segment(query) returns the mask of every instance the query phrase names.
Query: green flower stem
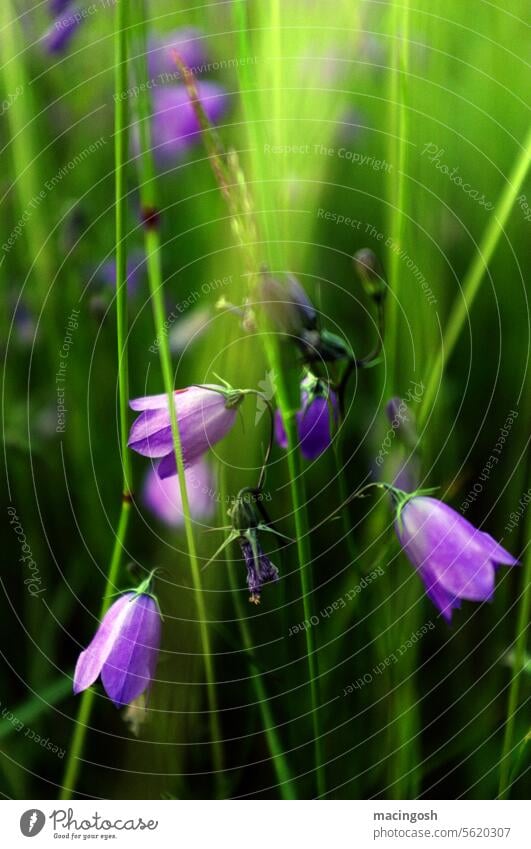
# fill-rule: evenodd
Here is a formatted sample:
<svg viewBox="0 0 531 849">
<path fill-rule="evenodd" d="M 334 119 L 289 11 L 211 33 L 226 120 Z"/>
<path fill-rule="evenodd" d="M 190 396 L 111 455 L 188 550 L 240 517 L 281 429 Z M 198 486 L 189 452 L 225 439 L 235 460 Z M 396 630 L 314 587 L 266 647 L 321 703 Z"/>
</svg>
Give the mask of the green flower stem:
<svg viewBox="0 0 531 849">
<path fill-rule="evenodd" d="M 528 172 L 531 159 L 531 128 L 530 126 L 524 145 L 502 192 L 495 210 L 491 214 L 489 221 L 471 266 L 463 281 L 461 297 L 456 300 L 447 322 L 442 342 L 434 361 L 429 367 L 426 388 L 418 416 L 419 430 L 423 427 L 431 411 L 443 374 L 466 320 L 492 257 L 505 227 L 513 206 Z"/>
<path fill-rule="evenodd" d="M 520 598 L 517 618 L 513 676 L 510 684 L 504 739 L 500 767 L 499 790 L 499 798 L 504 799 L 509 797 L 511 785 L 511 768 L 514 743 L 516 715 L 518 710 L 522 675 L 526 665 L 526 649 L 527 635 L 531 610 L 531 545 L 527 551 L 525 564 L 522 577 L 523 587 Z M 531 538 L 531 510 L 527 524 L 526 540 Z"/>
<path fill-rule="evenodd" d="M 164 387 L 168 397 L 168 404 L 181 497 L 186 539 L 198 618 L 208 700 L 213 762 L 218 788 L 222 787 L 223 760 L 214 667 L 201 576 L 194 535 L 187 490 L 181 440 L 174 393 L 173 370 L 168 339 L 165 330 L 165 316 L 158 222 L 157 184 L 151 147 L 150 130 L 151 108 L 149 89 L 145 88 L 139 97 L 140 133 L 139 187 L 141 203 L 145 218 L 145 247 L 147 262 L 147 271 L 152 303 L 155 328 L 159 342 L 159 355 Z M 135 28 L 138 34 L 141 47 L 139 61 L 141 80 L 147 80 L 147 36 L 144 3 L 140 3 Z"/>
<path fill-rule="evenodd" d="M 394 393 L 396 352 L 398 327 L 398 306 L 400 299 L 399 260 L 400 251 L 395 248 L 403 246 L 405 215 L 405 185 L 404 176 L 406 165 L 408 122 L 406 101 L 409 58 L 409 0 L 395 0 L 391 12 L 393 44 L 393 58 L 390 79 L 390 124 L 391 128 L 390 143 L 390 162 L 396 162 L 396 167 L 392 170 L 389 187 L 390 219 L 390 234 L 392 242 L 388 258 L 388 280 L 392 292 L 387 304 L 388 322 L 386 349 L 388 353 L 387 362 L 387 387 Z"/>
<path fill-rule="evenodd" d="M 234 604 L 239 626 L 241 641 L 245 649 L 252 672 L 251 678 L 261 716 L 264 733 L 267 741 L 281 796 L 286 800 L 292 800 L 297 798 L 294 780 L 276 727 L 266 688 L 259 668 L 254 659 L 255 650 L 251 633 L 248 623 L 248 615 L 241 601 L 242 590 L 237 583 L 234 564 L 230 557 L 231 547 L 226 548 L 225 557 Z M 219 481 L 220 485 L 221 525 L 226 520 L 225 507 L 227 500 L 224 469 L 221 469 Z"/>
<path fill-rule="evenodd" d="M 120 440 L 123 481 L 122 504 L 99 617 L 100 622 L 112 603 L 111 594 L 117 585 L 131 509 L 131 462 L 127 445 L 128 431 L 128 383 L 127 328 L 128 322 L 127 307 L 126 240 L 125 224 L 126 214 L 126 201 L 124 189 L 125 157 L 127 150 L 127 102 L 117 97 L 115 102 L 115 220 L 117 293 L 116 298 Z M 70 799 L 75 789 L 79 772 L 84 742 L 89 723 L 95 692 L 92 688 L 88 688 L 81 696 L 73 739 L 69 751 L 60 799 Z M 126 23 L 127 0 L 117 0 L 115 8 L 115 88 L 117 92 L 123 91 L 127 85 L 127 50 Z"/>
<path fill-rule="evenodd" d="M 516 718 L 518 710 L 522 677 L 527 661 L 526 643 L 531 611 L 531 546 L 528 542 L 531 538 L 531 511 L 529 509 L 523 538 L 528 546 L 525 558 L 522 577 L 522 588 L 518 608 L 514 646 L 514 659 L 513 676 L 510 684 L 507 708 L 507 712 L 499 775 L 499 798 L 509 798 L 511 786 Z M 527 380 L 526 399 L 522 416 L 524 422 L 529 423 L 531 412 L 531 377 Z M 528 452 L 527 469 L 522 477 L 523 489 L 531 485 L 531 457 Z"/>
<path fill-rule="evenodd" d="M 288 445 L 288 461 L 297 545 L 303 607 L 305 620 L 310 620 L 314 613 L 312 586 L 311 565 L 312 560 L 309 539 L 309 528 L 304 481 L 302 475 L 302 469 L 296 417 L 296 413 L 292 412 L 283 416 Z M 312 707 L 312 725 L 314 741 L 316 786 L 318 796 L 322 796 L 326 789 L 322 748 L 322 738 L 320 716 L 320 688 L 315 629 L 307 628 L 305 632 L 311 703 Z"/>
</svg>

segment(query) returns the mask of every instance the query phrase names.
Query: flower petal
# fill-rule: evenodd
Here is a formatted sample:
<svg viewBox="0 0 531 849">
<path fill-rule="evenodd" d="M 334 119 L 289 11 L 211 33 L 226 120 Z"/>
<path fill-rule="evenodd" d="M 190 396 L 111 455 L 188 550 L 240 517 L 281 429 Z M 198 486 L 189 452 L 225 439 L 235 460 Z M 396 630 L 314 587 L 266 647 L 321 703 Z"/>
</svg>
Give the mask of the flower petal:
<svg viewBox="0 0 531 849">
<path fill-rule="evenodd" d="M 99 675 L 102 667 L 111 651 L 124 620 L 128 614 L 128 605 L 134 593 L 126 593 L 113 604 L 105 615 L 96 633 L 88 647 L 80 655 L 76 664 L 73 682 L 73 692 L 77 694 L 93 684 Z"/>
<path fill-rule="evenodd" d="M 160 643 L 161 627 L 161 619 L 155 600 L 148 595 L 139 595 L 131 602 L 132 612 L 125 622 L 101 670 L 101 679 L 106 692 L 117 707 L 130 703 L 148 687 L 154 677 Z"/>
</svg>

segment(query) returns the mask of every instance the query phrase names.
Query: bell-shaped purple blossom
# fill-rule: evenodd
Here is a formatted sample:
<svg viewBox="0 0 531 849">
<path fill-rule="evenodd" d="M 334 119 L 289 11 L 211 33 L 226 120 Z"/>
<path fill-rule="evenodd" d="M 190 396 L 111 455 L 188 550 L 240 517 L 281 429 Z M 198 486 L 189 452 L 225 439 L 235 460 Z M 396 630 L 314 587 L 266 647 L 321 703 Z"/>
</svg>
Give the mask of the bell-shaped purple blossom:
<svg viewBox="0 0 531 849">
<path fill-rule="evenodd" d="M 336 393 L 322 381 L 311 376 L 301 382 L 301 408 L 296 416 L 300 448 L 303 457 L 308 460 L 314 460 L 328 448 L 332 440 L 331 421 L 337 422 L 338 412 L 338 402 Z M 288 448 L 288 442 L 283 420 L 280 410 L 275 410 L 275 439 L 281 448 Z"/>
<path fill-rule="evenodd" d="M 43 44 L 46 51 L 51 54 L 56 54 L 61 53 L 67 48 L 70 41 L 79 27 L 83 20 L 83 15 L 79 10 L 75 9 L 68 11 L 56 18 L 43 37 Z"/>
<path fill-rule="evenodd" d="M 152 142 L 154 153 L 159 160 L 172 160 L 182 155 L 192 145 L 200 140 L 200 126 L 192 103 L 185 85 L 177 85 L 153 89 Z M 228 109 L 229 97 L 224 88 L 217 83 L 206 81 L 197 83 L 197 89 L 200 102 L 211 124 L 217 124 Z"/>
<path fill-rule="evenodd" d="M 191 27 L 178 29 L 163 35 L 149 38 L 148 67 L 150 79 L 154 80 L 158 78 L 165 82 L 181 78 L 172 52 L 176 51 L 185 65 L 196 75 L 207 63 L 204 37 L 200 30 Z"/>
<path fill-rule="evenodd" d="M 105 615 L 90 645 L 80 654 L 75 668 L 73 689 L 76 694 L 88 688 L 100 676 L 105 691 L 117 707 L 129 704 L 149 687 L 154 677 L 158 656 L 161 634 L 161 617 L 156 599 L 147 593 L 127 592 L 112 605 Z"/>
<path fill-rule="evenodd" d="M 152 466 L 146 476 L 142 493 L 144 503 L 156 517 L 170 527 L 182 527 L 184 523 L 180 485 L 177 475 L 162 479 L 158 475 L 156 467 Z M 196 464 L 185 471 L 185 478 L 191 517 L 197 521 L 207 520 L 212 517 L 215 511 L 215 501 L 213 495 L 213 479 L 209 465 L 204 459 L 200 459 Z"/>
<path fill-rule="evenodd" d="M 250 541 L 246 537 L 240 536 L 239 541 L 247 570 L 247 583 L 250 594 L 250 601 L 255 604 L 259 604 L 263 585 L 278 580 L 278 570 L 273 564 L 267 555 L 265 555 L 258 541 L 256 539 L 254 552 Z"/>
<path fill-rule="evenodd" d="M 479 602 L 491 600 L 495 589 L 495 569 L 500 565 L 515 566 L 518 561 L 488 534 L 477 529 L 453 509 L 435 498 L 419 494 L 398 499 L 398 511 L 395 528 L 402 547 L 408 558 L 415 567 L 424 583 L 428 596 L 447 620 L 451 620 L 453 609 L 461 607 L 461 599 Z"/>
<path fill-rule="evenodd" d="M 220 386 L 210 385 L 190 387 L 174 391 L 174 398 L 184 463 L 187 468 L 194 466 L 206 451 L 224 437 L 235 423 L 238 406 L 245 396 L 237 390 L 228 390 Z M 141 413 L 130 429 L 128 444 L 131 449 L 144 456 L 161 459 L 156 471 L 161 479 L 177 474 L 170 416 L 168 408 L 168 395 L 163 394 L 142 397 L 130 401 L 130 408 Z"/>
</svg>

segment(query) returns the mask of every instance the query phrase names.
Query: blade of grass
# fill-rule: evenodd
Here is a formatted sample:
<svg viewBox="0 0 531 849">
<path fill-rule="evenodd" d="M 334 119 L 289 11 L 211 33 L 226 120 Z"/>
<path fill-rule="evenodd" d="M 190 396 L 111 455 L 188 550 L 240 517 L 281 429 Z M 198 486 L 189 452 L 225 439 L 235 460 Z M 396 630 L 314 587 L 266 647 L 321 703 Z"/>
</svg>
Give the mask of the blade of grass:
<svg viewBox="0 0 531 849">
<path fill-rule="evenodd" d="M 283 799 L 290 800 L 297 798 L 294 781 L 275 723 L 267 692 L 260 670 L 253 659 L 255 650 L 246 612 L 241 601 L 242 592 L 237 582 L 236 577 L 234 563 L 230 556 L 231 546 L 225 549 L 224 557 L 226 562 L 235 610 L 238 618 L 238 624 L 241 640 L 247 654 L 249 663 L 252 670 L 251 679 L 252 685 L 255 691 L 265 737 L 268 745 L 280 792 Z M 221 525 L 225 518 L 227 497 L 224 469 L 222 468 L 219 478 L 220 487 Z"/>
<path fill-rule="evenodd" d="M 150 122 L 151 118 L 151 105 L 149 89 L 146 85 L 141 91 L 138 101 L 140 123 L 139 132 L 140 141 L 139 174 L 139 190 L 145 225 L 144 234 L 148 279 L 152 303 L 155 329 L 159 341 L 159 357 L 165 391 L 168 396 L 168 404 L 181 497 L 186 540 L 191 569 L 203 657 L 207 692 L 213 761 L 218 787 L 218 794 L 222 795 L 223 781 L 223 755 L 219 719 L 214 665 L 200 570 L 187 491 L 180 433 L 175 401 L 172 365 L 168 339 L 165 329 L 164 291 L 160 254 L 160 235 L 158 229 L 158 209 L 157 182 L 151 146 Z M 148 79 L 147 62 L 147 26 L 145 10 L 145 3 L 139 3 L 134 30 L 137 34 L 141 54 L 138 59 L 140 82 Z"/>
<path fill-rule="evenodd" d="M 101 621 L 111 604 L 110 594 L 115 591 L 119 574 L 131 510 L 131 461 L 127 445 L 128 431 L 128 408 L 129 388 L 127 342 L 127 287 L 125 218 L 126 214 L 126 195 L 124 190 L 125 160 L 128 143 L 127 120 L 127 101 L 117 96 L 115 100 L 115 227 L 116 249 L 116 304 L 120 441 L 123 482 L 121 509 L 99 617 Z M 76 787 L 85 739 L 89 724 L 95 693 L 92 687 L 82 693 L 76 720 L 76 725 L 66 764 L 61 799 L 70 799 Z M 118 94 L 127 86 L 127 31 L 127 0 L 116 0 L 115 11 L 115 89 Z"/>
<path fill-rule="evenodd" d="M 523 146 L 510 174 L 478 247 L 477 252 L 463 281 L 461 296 L 456 301 L 449 316 L 440 348 L 429 368 L 425 391 L 418 415 L 419 430 L 423 428 L 431 412 L 440 382 L 484 277 L 501 236 L 505 231 L 505 226 L 528 171 L 531 159 L 531 127 L 530 127 Z"/>
</svg>

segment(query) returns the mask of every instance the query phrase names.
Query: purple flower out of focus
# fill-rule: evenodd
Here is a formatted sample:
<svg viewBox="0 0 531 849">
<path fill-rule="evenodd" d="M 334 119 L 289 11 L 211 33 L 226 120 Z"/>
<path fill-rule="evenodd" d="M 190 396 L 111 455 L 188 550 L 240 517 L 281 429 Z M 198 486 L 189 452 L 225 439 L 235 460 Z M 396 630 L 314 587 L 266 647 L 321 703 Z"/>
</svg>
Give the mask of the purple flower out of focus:
<svg viewBox="0 0 531 849">
<path fill-rule="evenodd" d="M 207 59 L 202 33 L 198 30 L 190 27 L 175 30 L 161 36 L 150 37 L 149 41 L 148 64 L 149 79 L 155 80 L 158 78 L 166 81 L 180 78 L 173 54 L 173 50 L 177 52 L 185 65 L 194 72 L 206 65 Z"/>
<path fill-rule="evenodd" d="M 59 15 L 71 4 L 72 0 L 49 0 L 49 4 L 50 12 L 55 15 Z"/>
<path fill-rule="evenodd" d="M 140 282 L 146 271 L 146 260 L 144 251 L 140 249 L 132 251 L 127 260 L 126 275 L 127 273 L 127 286 L 129 295 L 134 295 L 138 289 Z M 103 264 L 100 268 L 98 273 L 103 282 L 109 286 L 116 287 L 116 259 L 111 259 Z"/>
<path fill-rule="evenodd" d="M 48 53 L 54 54 L 63 52 L 67 47 L 71 39 L 84 19 L 83 13 L 79 10 L 75 8 L 61 15 L 56 18 L 43 37 L 43 41 L 45 48 Z"/>
<path fill-rule="evenodd" d="M 514 566 L 519 562 L 489 535 L 477 529 L 453 509 L 437 499 L 419 494 L 408 498 L 404 493 L 399 493 L 398 513 L 394 528 L 405 553 L 420 575 L 430 599 L 439 609 L 447 621 L 451 620 L 453 609 L 461 607 L 461 599 L 479 602 L 491 600 L 495 589 L 495 571 L 498 565 Z M 400 495 L 405 496 L 400 504 Z"/>
<path fill-rule="evenodd" d="M 179 479 L 177 475 L 162 479 L 158 475 L 156 467 L 151 466 L 146 476 L 142 494 L 144 503 L 155 516 L 170 527 L 182 527 L 184 523 Z M 213 516 L 215 509 L 215 502 L 213 496 L 213 480 L 209 465 L 204 459 L 200 459 L 194 466 L 186 469 L 185 475 L 191 518 L 197 521 L 206 520 Z"/>
<path fill-rule="evenodd" d="M 154 153 L 160 160 L 171 160 L 184 154 L 188 148 L 200 139 L 200 127 L 186 88 L 183 84 L 158 88 L 153 89 L 152 142 Z M 197 90 L 201 104 L 211 124 L 217 124 L 228 108 L 228 95 L 222 86 L 214 82 L 207 81 L 197 83 Z"/>
<path fill-rule="evenodd" d="M 184 463 L 187 468 L 194 466 L 206 451 L 225 436 L 235 423 L 238 406 L 245 396 L 236 390 L 228 390 L 220 386 L 190 386 L 174 392 L 174 397 Z M 167 394 L 163 393 L 131 400 L 129 406 L 140 414 L 130 429 L 128 446 L 141 455 L 154 458 L 162 458 L 157 468 L 158 476 L 163 479 L 177 474 Z"/>
<path fill-rule="evenodd" d="M 323 382 L 310 375 L 301 382 L 301 410 L 296 414 L 301 453 L 306 460 L 314 460 L 328 448 L 332 441 L 331 426 L 331 417 L 337 422 L 338 403 L 336 393 Z M 288 444 L 287 436 L 280 410 L 276 409 L 275 414 L 275 438 L 280 447 L 287 448 Z"/>
<path fill-rule="evenodd" d="M 128 592 L 121 596 L 106 613 L 90 645 L 80 654 L 75 668 L 73 689 L 75 694 L 89 688 L 100 675 L 105 691 L 117 707 L 129 704 L 147 689 L 154 677 L 158 656 L 161 634 L 161 618 L 156 599 L 146 593 Z"/>
</svg>

